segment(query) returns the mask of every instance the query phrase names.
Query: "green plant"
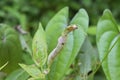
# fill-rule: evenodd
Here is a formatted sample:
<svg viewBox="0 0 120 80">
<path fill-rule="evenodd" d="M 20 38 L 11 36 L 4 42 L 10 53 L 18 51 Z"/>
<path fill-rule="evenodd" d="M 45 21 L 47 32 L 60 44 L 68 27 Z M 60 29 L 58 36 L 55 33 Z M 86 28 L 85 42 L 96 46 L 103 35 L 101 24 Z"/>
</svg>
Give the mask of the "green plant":
<svg viewBox="0 0 120 80">
<path fill-rule="evenodd" d="M 97 28 L 96 26 L 88 28 L 89 19 L 87 13 L 84 9 L 80 9 L 73 18 L 72 20 L 69 20 L 68 14 L 69 15 L 68 7 L 66 7 L 61 10 L 50 20 L 46 26 L 43 26 L 40 22 L 38 28 L 33 37 L 33 41 L 32 38 L 29 32 L 22 30 L 28 28 L 23 24 L 25 23 L 23 17 L 20 19 L 20 15 L 17 11 L 12 11 L 11 12 L 12 8 L 3 8 L 14 14 L 20 20 L 21 26 L 16 26 L 15 29 L 14 28 L 4 24 L 0 24 L 0 65 L 0 69 L 2 73 L 2 77 L 0 72 L 0 80 L 95 80 L 105 80 L 105 78 L 100 67 L 101 65 L 107 79 L 110 80 L 118 80 L 120 74 L 119 69 L 120 65 L 119 60 L 119 50 L 120 44 L 119 39 L 119 27 L 116 23 L 109 9 L 105 10 L 97 25 Z M 24 69 L 18 69 L 18 63 Z M 93 36 L 94 38 L 92 38 L 94 46 L 91 43 L 91 36 Z M 95 40 L 94 41 L 95 35 L 96 37 L 97 46 L 96 45 Z M 100 58 L 100 62 L 98 59 L 98 56 Z M 98 71 L 97 75 L 94 74 Z M 97 48 L 98 46 L 98 51 L 97 53 Z M 8 61 L 10 63 L 5 63 Z M 23 61 L 22 63 L 20 62 Z M 2 68 L 5 67 L 4 69 Z M 7 73 L 8 75 L 5 74 Z M 97 76 L 99 75 L 100 77 Z M 99 55 L 98 54 L 99 51 Z"/>
<path fill-rule="evenodd" d="M 65 73 L 68 69 L 71 64 L 75 58 L 79 50 L 83 43 L 86 36 L 86 32 L 88 27 L 88 16 L 85 10 L 84 9 L 80 9 L 79 11 L 71 21 L 70 24 L 71 25 L 67 27 L 68 23 L 68 9 L 69 8 L 65 7 L 54 16 L 50 21 L 46 27 L 45 32 L 42 28 L 42 25 L 40 24 L 38 29 L 34 37 L 33 42 L 33 59 L 36 65 L 27 65 L 21 64 L 19 65 L 33 77 L 30 79 L 38 79 L 42 78 L 50 80 L 58 80 L 62 79 Z M 79 28 L 78 29 L 72 32 L 71 31 L 75 29 L 77 28 Z M 74 25 L 72 27 L 72 24 L 76 24 Z M 36 73 L 33 72 L 37 71 L 36 72 Z M 47 56 L 48 54 L 48 58 Z"/>
<path fill-rule="evenodd" d="M 103 14 L 98 23 L 97 28 L 97 42 L 98 48 L 100 55 L 99 53 L 100 57 L 100 60 L 102 64 L 103 69 L 108 80 L 119 80 L 120 78 L 120 70 L 119 66 L 120 68 L 120 62 L 119 64 L 120 60 L 119 58 L 120 54 L 120 50 L 119 52 L 120 48 L 119 50 L 120 46 L 120 38 L 118 26 L 115 21 L 110 11 L 109 10 L 105 10 Z"/>
<path fill-rule="evenodd" d="M 12 28 L 7 25 L 3 24 L 0 24 L 0 66 L 1 66 L 7 62 L 8 61 L 9 62 L 5 68 L 1 70 L 7 73 L 9 73 L 14 70 L 18 68 L 18 66 L 19 68 L 18 63 L 21 62 L 22 58 L 21 60 L 22 54 L 22 50 L 19 39 L 17 32 Z"/>
</svg>

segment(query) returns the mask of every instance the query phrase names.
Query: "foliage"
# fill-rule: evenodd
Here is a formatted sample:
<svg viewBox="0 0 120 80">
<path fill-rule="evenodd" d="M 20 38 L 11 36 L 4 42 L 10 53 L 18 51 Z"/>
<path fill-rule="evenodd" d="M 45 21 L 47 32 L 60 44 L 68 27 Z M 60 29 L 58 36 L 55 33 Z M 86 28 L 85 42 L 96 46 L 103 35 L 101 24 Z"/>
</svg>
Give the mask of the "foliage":
<svg viewBox="0 0 120 80">
<path fill-rule="evenodd" d="M 119 9 L 119 1 L 117 0 L 116 1 L 108 0 L 104 1 L 100 0 L 92 1 L 94 0 L 85 0 L 81 1 L 77 0 L 52 0 L 47 1 L 43 0 L 1 0 L 0 3 L 0 48 L 0 80 L 58 80 L 114 80 L 119 80 L 119 66 L 120 68 L 119 59 L 119 19 L 118 19 L 120 10 Z M 109 8 L 110 10 L 106 9 L 103 13 L 104 8 Z M 77 25 L 78 29 L 74 28 Z M 69 6 L 69 10 L 67 7 L 64 6 Z M 80 9 L 81 7 L 86 9 Z M 90 27 L 87 27 L 89 23 Z M 60 10 L 57 14 L 55 13 Z M 102 13 L 104 14 L 100 17 Z M 49 65 L 49 60 L 51 62 Z M 116 21 L 114 19 L 115 16 Z M 99 20 L 98 22 L 98 18 L 100 18 Z M 118 25 L 116 22 L 118 21 Z M 111 14 L 110 9 L 112 12 Z M 51 57 L 52 54 L 52 59 Z"/>
<path fill-rule="evenodd" d="M 87 31 L 88 23 L 88 16 L 85 10 L 84 9 L 80 9 L 78 13 L 75 16 L 71 22 L 71 24 L 75 24 L 78 25 L 78 30 L 74 31 L 70 36 L 69 34 L 67 40 L 63 48 L 60 52 L 60 53 L 53 63 L 51 67 L 49 64 L 48 65 L 48 69 L 50 67 L 50 73 L 48 73 L 48 80 L 57 80 L 62 79 L 63 76 L 75 58 L 84 40 L 86 35 L 85 32 Z M 42 73 L 39 72 L 39 75 L 43 73 L 44 65 L 46 61 L 47 56 L 46 55 L 47 53 L 46 54 L 47 49 L 45 41 L 46 42 L 47 39 L 48 50 L 52 50 L 51 51 L 47 51 L 50 53 L 54 49 L 57 44 L 57 40 L 60 35 L 63 31 L 67 25 L 68 15 L 68 7 L 64 8 L 54 16 L 48 24 L 46 28 L 46 34 L 47 38 L 45 40 L 45 33 L 42 28 L 41 24 L 40 23 L 39 28 L 34 37 L 33 42 L 33 58 L 35 62 L 36 65 L 41 68 Z M 31 74 L 31 72 L 34 72 L 30 70 L 34 69 L 37 70 L 37 67 L 36 69 L 31 67 L 28 71 L 27 69 L 31 66 L 29 66 L 25 68 L 25 65 L 20 64 L 20 66 L 24 69 L 35 79 L 37 79 L 38 76 L 36 74 L 36 77 Z M 56 34 L 56 30 L 61 30 L 59 31 Z M 67 58 L 65 57 L 66 55 L 67 57 Z M 63 71 L 61 70 L 62 68 L 63 70 Z M 40 76 L 39 78 L 41 78 Z M 82 22 L 83 21 L 85 22 Z"/>
<path fill-rule="evenodd" d="M 117 25 L 113 17 L 112 16 L 111 12 L 109 10 L 105 10 L 103 14 L 98 23 L 97 28 L 97 42 L 100 55 L 100 61 L 101 59 L 103 69 L 108 80 L 114 80 L 119 79 L 119 74 L 120 76 L 119 69 L 120 64 L 119 61 L 119 45 L 120 47 L 119 43 L 120 45 L 119 41 L 120 37 L 119 39 L 119 30 Z"/>
<path fill-rule="evenodd" d="M 94 0 L 96 1 L 90 0 L 58 0 L 26 0 L 0 0 L 0 22 L 2 23 L 6 23 L 12 25 L 10 26 L 22 25 L 23 28 L 28 30 L 32 34 L 34 33 L 37 28 L 37 23 L 35 22 L 39 22 L 39 20 L 41 21 L 43 26 L 45 27 L 46 26 L 48 22 L 57 11 L 62 8 L 66 6 L 69 6 L 70 8 L 70 19 L 76 13 L 78 9 L 83 8 L 85 8 L 87 11 L 90 17 L 90 25 L 96 25 L 97 22 L 104 9 L 109 8 L 113 13 L 113 14 L 117 20 L 118 21 L 120 22 L 120 20 L 118 19 L 120 12 L 119 8 L 120 8 L 119 4 L 120 2 L 119 0 L 114 1 L 112 0 L 105 0 L 107 1 L 101 0 Z M 50 3 L 52 4 L 49 4 Z"/>
<path fill-rule="evenodd" d="M 88 18 L 87 13 L 83 10 L 81 9 L 76 15 L 73 19 L 71 23 L 71 24 L 75 24 L 79 26 L 78 30 L 74 31 L 72 36 L 72 32 L 71 35 L 69 35 L 65 46 L 58 57 L 53 64 L 53 66 L 52 66 L 50 74 L 48 75 L 50 80 L 54 79 L 58 80 L 61 79 L 61 78 L 67 69 L 73 61 L 79 50 L 85 38 L 85 32 L 88 26 Z M 67 25 L 66 21 L 67 22 L 66 20 L 68 20 L 66 16 L 68 13 L 67 10 L 67 8 L 63 8 L 65 9 L 60 12 L 54 17 L 53 18 L 51 22 L 52 23 L 54 23 L 55 18 L 56 19 L 56 23 L 57 25 L 58 23 L 61 28 L 63 24 L 65 26 Z M 53 30 L 51 34 L 53 35 L 50 35 L 52 37 L 48 38 L 48 42 L 50 40 L 54 41 L 53 40 L 52 38 L 54 38 L 55 31 L 56 31 L 54 27 L 58 28 L 53 24 L 53 27 L 51 24 L 51 26 Z M 57 40 L 55 37 L 54 42 L 57 42 Z M 61 12 L 66 12 L 66 14 L 65 15 Z M 62 18 L 62 17 L 61 14 L 62 15 L 66 17 L 64 18 Z M 57 20 L 60 20 L 61 19 L 61 22 L 60 21 L 57 23 Z M 84 20 L 86 22 L 80 22 Z M 48 28 L 46 27 L 46 31 L 49 31 L 47 30 Z M 58 32 L 59 36 L 61 32 Z M 47 45 L 51 45 L 50 43 Z M 53 48 L 55 47 L 51 47 L 49 48 Z M 78 22 L 76 21 L 77 19 L 78 21 Z M 61 17 L 60 19 L 60 15 L 61 16 Z M 84 19 L 82 18 L 85 17 Z M 50 24 L 49 22 L 48 25 Z M 61 24 L 60 26 L 60 22 Z M 48 36 L 49 37 L 49 34 Z"/>
<path fill-rule="evenodd" d="M 9 25 L 0 24 L 0 66 L 1 66 L 7 62 L 8 61 L 9 62 L 7 66 L 5 67 L 7 68 L 2 70 L 8 73 L 9 73 L 19 67 L 18 64 L 20 61 L 21 63 L 22 53 L 21 55 L 22 51 L 18 35 L 15 30 L 8 26 Z"/>
</svg>

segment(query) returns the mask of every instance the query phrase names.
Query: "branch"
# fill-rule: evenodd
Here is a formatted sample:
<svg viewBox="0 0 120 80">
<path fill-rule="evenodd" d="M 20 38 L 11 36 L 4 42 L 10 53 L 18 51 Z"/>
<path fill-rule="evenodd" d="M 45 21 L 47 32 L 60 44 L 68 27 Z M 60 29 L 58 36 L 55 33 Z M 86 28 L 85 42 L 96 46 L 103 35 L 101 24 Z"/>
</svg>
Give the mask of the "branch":
<svg viewBox="0 0 120 80">
<path fill-rule="evenodd" d="M 14 28 L 20 33 L 24 35 L 24 34 L 28 34 L 27 33 L 26 31 L 22 29 L 20 25 L 19 25 Z"/>
<path fill-rule="evenodd" d="M 53 50 L 48 57 L 48 61 L 47 62 L 49 68 L 53 62 L 55 58 L 60 52 L 64 46 L 65 42 L 66 44 L 67 35 L 72 31 L 73 31 L 78 28 L 76 25 L 71 25 L 66 28 L 58 39 L 58 44 L 57 45 Z"/>
</svg>

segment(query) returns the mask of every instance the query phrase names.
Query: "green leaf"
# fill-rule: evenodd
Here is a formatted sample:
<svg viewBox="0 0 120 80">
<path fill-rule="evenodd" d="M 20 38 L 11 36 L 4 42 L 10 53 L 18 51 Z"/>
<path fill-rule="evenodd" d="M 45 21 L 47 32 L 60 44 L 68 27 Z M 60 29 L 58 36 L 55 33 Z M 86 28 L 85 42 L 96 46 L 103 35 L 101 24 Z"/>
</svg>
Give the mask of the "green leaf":
<svg viewBox="0 0 120 80">
<path fill-rule="evenodd" d="M 24 70 L 20 69 L 17 69 L 19 70 L 16 70 L 9 75 L 7 77 L 5 80 L 27 80 L 29 76 L 28 73 L 27 74 Z"/>
<path fill-rule="evenodd" d="M 36 65 L 31 65 L 19 64 L 30 76 L 33 76 L 31 77 L 37 79 L 41 78 L 45 78 L 45 75 L 41 73 L 41 72 L 38 67 L 34 66 Z"/>
<path fill-rule="evenodd" d="M 0 24 L 0 66 L 1 66 L 8 61 L 9 62 L 7 66 L 3 69 L 1 70 L 8 73 L 9 73 L 19 67 L 18 64 L 20 62 L 21 62 L 22 53 L 22 49 L 20 43 L 18 35 L 14 29 L 9 26 L 4 24 Z"/>
<path fill-rule="evenodd" d="M 86 31 L 87 31 L 88 23 L 88 16 L 86 12 L 82 9 L 76 14 L 76 16 L 74 18 L 71 22 L 71 24 L 75 24 L 78 25 L 79 28 L 73 32 L 70 33 L 68 37 L 65 45 L 64 46 L 63 50 L 61 50 L 60 55 L 59 54 L 57 58 L 56 56 L 56 59 L 53 64 L 50 70 L 50 72 L 48 76 L 48 79 L 50 80 L 54 80 L 52 79 L 57 80 L 61 80 L 65 73 L 69 67 L 71 63 L 72 63 L 76 56 L 80 48 L 84 41 L 86 34 L 85 30 Z M 82 22 L 82 20 L 84 21 L 86 22 Z M 83 18 L 84 16 L 85 18 L 85 19 Z"/>
<path fill-rule="evenodd" d="M 96 69 L 97 64 L 98 60 L 98 54 L 96 54 L 96 52 L 91 43 L 90 42 L 89 38 L 86 38 L 83 45 L 82 46 L 79 54 L 77 58 L 79 63 L 80 63 L 80 68 L 79 66 L 80 71 L 79 69 L 81 79 L 86 80 L 89 78 L 89 80 L 90 80 L 90 78 L 88 74 L 91 70 L 93 73 Z"/>
<path fill-rule="evenodd" d="M 65 28 L 66 26 L 67 28 L 68 16 L 68 7 L 66 7 L 64 8 L 57 13 L 49 22 L 46 28 L 46 32 L 47 38 L 48 47 L 49 51 L 48 49 L 49 54 L 56 46 L 58 41 L 58 39 Z M 59 72 L 58 74 L 56 70 L 60 70 L 58 71 L 62 70 L 60 69 L 58 64 L 60 64 L 60 62 L 57 62 L 58 61 L 57 58 L 56 59 L 57 61 L 55 61 L 53 64 L 52 64 L 50 73 L 48 75 L 49 80 L 53 80 L 54 79 L 59 80 L 56 78 L 60 76 L 58 75 L 59 73 L 61 77 L 61 75 Z M 69 42 L 71 45 L 70 41 L 69 39 Z M 69 44 L 65 45 L 68 46 L 68 45 Z M 69 47 L 72 48 L 72 46 Z M 64 50 L 66 50 L 65 48 Z"/>
<path fill-rule="evenodd" d="M 71 22 L 71 24 L 75 24 L 79 26 L 81 30 L 82 28 L 86 33 L 88 29 L 89 19 L 87 12 L 83 9 L 81 9 L 77 12 L 79 13 L 76 13 L 76 14 L 73 18 Z"/>
<path fill-rule="evenodd" d="M 59 37 L 65 28 L 66 26 L 67 28 L 68 16 L 68 7 L 66 7 L 64 8 L 57 13 L 49 22 L 46 27 L 45 31 L 46 31 L 47 42 L 48 46 L 48 53 L 49 53 L 56 47 L 57 43 L 57 41 Z"/>
<path fill-rule="evenodd" d="M 32 44 L 33 55 L 33 59 L 37 66 L 42 67 L 43 67 L 46 62 L 47 58 L 47 46 L 45 33 L 43 29 L 41 24 L 39 24 L 39 27 L 37 31 L 34 36 Z"/>
<path fill-rule="evenodd" d="M 97 46 L 98 46 L 100 61 L 101 59 L 103 69 L 108 80 L 118 80 L 120 78 L 119 74 L 120 76 L 120 63 L 119 65 L 120 59 L 119 60 L 120 54 L 119 55 L 120 50 L 119 48 L 120 44 L 120 37 L 118 27 L 110 11 L 109 10 L 105 10 L 103 14 L 98 23 L 97 28 Z"/>
<path fill-rule="evenodd" d="M 75 17 L 72 19 L 71 24 L 75 24 L 78 25 L 78 30 L 76 30 L 73 32 L 74 38 L 74 44 L 72 52 L 69 60 L 68 67 L 69 67 L 71 63 L 72 63 L 80 49 L 84 41 L 87 34 L 86 35 L 87 31 L 89 22 L 89 19 L 87 13 L 84 9 L 81 9 L 77 12 L 79 13 L 76 13 Z"/>
</svg>

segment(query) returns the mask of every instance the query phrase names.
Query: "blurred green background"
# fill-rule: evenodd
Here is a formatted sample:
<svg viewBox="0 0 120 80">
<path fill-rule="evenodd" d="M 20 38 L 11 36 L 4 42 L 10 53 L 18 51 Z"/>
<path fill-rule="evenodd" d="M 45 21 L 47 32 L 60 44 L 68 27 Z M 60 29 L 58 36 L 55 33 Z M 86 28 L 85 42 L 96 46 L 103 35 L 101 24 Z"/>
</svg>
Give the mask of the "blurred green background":
<svg viewBox="0 0 120 80">
<path fill-rule="evenodd" d="M 24 41 L 27 41 L 27 44 L 31 47 L 32 36 L 33 37 L 35 31 L 37 30 L 38 24 L 40 21 L 42 24 L 44 28 L 48 22 L 58 11 L 64 7 L 68 6 L 69 8 L 69 15 L 70 21 L 75 14 L 80 8 L 84 8 L 87 12 L 89 16 L 89 26 L 90 26 L 88 31 L 89 39 L 91 40 L 92 44 L 95 49 L 94 49 L 96 52 L 97 54 L 96 45 L 96 41 L 95 37 L 96 31 L 96 26 L 99 18 L 102 14 L 105 9 L 110 9 L 118 24 L 120 23 L 120 0 L 0 0 L 0 23 L 4 23 L 14 28 L 15 27 L 20 25 L 24 30 L 29 32 L 30 34 L 26 35 L 28 36 L 23 36 L 19 39 L 21 39 L 21 43 L 25 44 Z M 23 58 L 24 63 L 29 64 L 33 63 L 31 60 L 31 56 L 30 58 L 31 53 L 30 49 L 26 45 L 22 45 L 23 50 L 24 48 L 24 47 L 28 49 L 23 51 L 23 53 L 30 53 L 28 56 L 28 54 L 24 54 L 22 58 Z M 95 80 L 105 80 L 104 74 L 102 71 L 102 69 L 100 69 L 97 73 L 95 77 Z M 22 38 L 24 37 L 24 39 Z"/>
<path fill-rule="evenodd" d="M 5 23 L 9 24 L 9 25 L 14 27 L 18 25 L 20 25 L 29 31 L 30 31 L 32 35 L 34 31 L 36 28 L 36 24 L 37 26 L 38 22 L 42 22 L 43 26 L 45 26 L 49 20 L 53 17 L 53 15 L 62 8 L 66 6 L 69 6 L 69 10 L 70 12 L 69 17 L 72 18 L 75 13 L 81 8 L 85 8 L 88 13 L 90 21 L 90 26 L 92 25 L 96 25 L 99 17 L 102 15 L 103 10 L 107 8 L 111 10 L 114 16 L 119 23 L 120 23 L 120 18 L 119 20 L 120 14 L 120 1 L 118 0 L 112 1 L 114 0 L 0 0 L 0 23 Z"/>
</svg>

